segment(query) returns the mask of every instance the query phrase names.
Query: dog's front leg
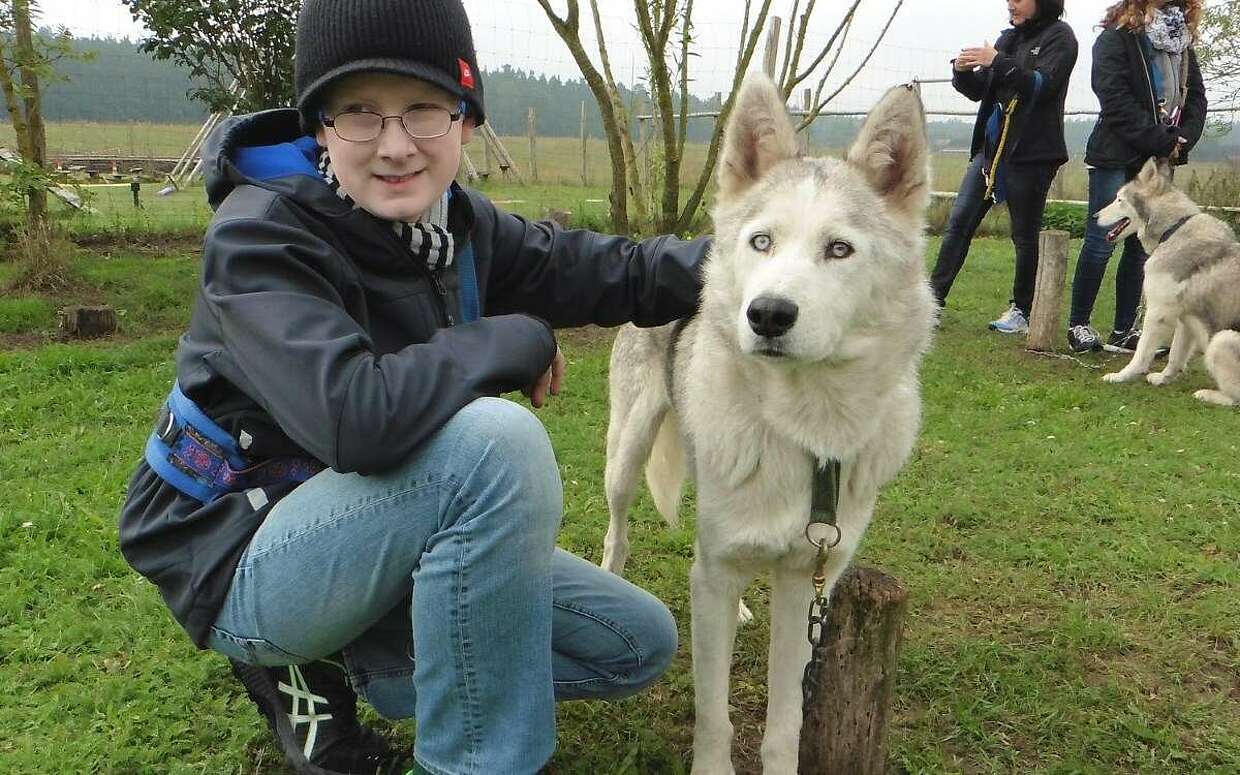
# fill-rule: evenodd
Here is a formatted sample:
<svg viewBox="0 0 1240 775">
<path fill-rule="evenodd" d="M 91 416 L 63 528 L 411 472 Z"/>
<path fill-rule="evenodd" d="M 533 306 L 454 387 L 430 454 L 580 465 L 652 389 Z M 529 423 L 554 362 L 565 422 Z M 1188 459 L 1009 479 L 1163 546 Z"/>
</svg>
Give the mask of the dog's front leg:
<svg viewBox="0 0 1240 775">
<path fill-rule="evenodd" d="M 728 701 L 730 666 L 737 624 L 737 609 L 741 593 L 748 581 L 734 566 L 703 556 L 700 547 L 693 564 L 690 577 L 691 595 L 692 647 L 695 696 L 695 718 L 693 775 L 732 775 L 731 746 L 733 728 L 729 718 Z"/>
<path fill-rule="evenodd" d="M 1151 384 L 1157 386 L 1167 384 L 1179 375 L 1196 352 L 1196 338 L 1190 331 L 1186 323 L 1182 320 L 1177 323 L 1168 355 L 1168 361 L 1164 369 L 1160 372 L 1148 374 L 1146 379 Z"/>
<path fill-rule="evenodd" d="M 765 733 L 761 749 L 764 775 L 797 775 L 800 731 L 802 724 L 802 683 L 804 668 L 810 657 L 811 650 L 807 635 L 809 605 L 813 597 L 813 589 L 810 578 L 811 571 L 803 566 L 789 567 L 781 565 L 776 568 L 772 579 L 771 602 L 771 632 L 768 665 L 768 702 Z"/>
<path fill-rule="evenodd" d="M 1144 322 L 1145 327 L 1133 356 L 1129 363 L 1118 372 L 1105 374 L 1103 380 L 1110 383 L 1117 383 L 1131 381 L 1148 372 L 1158 348 L 1166 342 L 1172 331 L 1176 321 L 1159 310 L 1151 308 L 1146 314 Z"/>
</svg>

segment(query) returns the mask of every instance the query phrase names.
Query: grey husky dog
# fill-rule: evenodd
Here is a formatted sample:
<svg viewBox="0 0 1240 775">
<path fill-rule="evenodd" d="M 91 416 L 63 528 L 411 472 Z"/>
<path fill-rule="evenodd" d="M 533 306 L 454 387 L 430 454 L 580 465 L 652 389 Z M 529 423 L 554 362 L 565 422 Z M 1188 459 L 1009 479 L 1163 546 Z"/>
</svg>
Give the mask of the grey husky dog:
<svg viewBox="0 0 1240 775">
<path fill-rule="evenodd" d="M 759 572 L 772 572 L 767 724 L 760 754 L 767 775 L 796 773 L 802 714 L 801 675 L 811 653 L 806 637 L 814 550 L 806 537 L 815 469 L 834 459 L 841 462 L 838 524 L 842 537 L 827 566 L 828 588 L 846 567 L 870 521 L 879 488 L 894 477 L 911 453 L 920 423 L 919 365 L 929 342 L 936 309 L 923 270 L 923 234 L 930 187 L 925 119 L 917 89 L 899 86 L 887 93 L 872 111 L 845 159 L 801 158 L 781 94 L 765 76 L 746 79 L 725 132 L 713 218 L 716 238 L 706 266 L 700 313 L 686 321 L 655 329 L 623 328 L 612 350 L 605 484 L 611 520 L 604 545 L 603 566 L 621 574 L 629 552 L 627 512 L 635 496 L 643 465 L 656 506 L 665 518 L 674 522 L 686 472 L 695 480 L 697 500 L 695 559 L 690 574 L 695 717 L 693 774 L 732 774 L 729 673 L 742 591 Z"/>
<path fill-rule="evenodd" d="M 1142 334 L 1132 359 L 1121 371 L 1104 375 L 1103 380 L 1114 383 L 1134 380 L 1143 375 L 1150 384 L 1163 385 L 1177 377 L 1194 354 L 1204 353 L 1206 367 L 1219 389 L 1200 389 L 1193 395 L 1205 403 L 1228 406 L 1240 403 L 1240 246 L 1232 229 L 1225 223 L 1205 213 L 1171 183 L 1170 168 L 1165 160 L 1148 159 L 1139 174 L 1120 189 L 1114 202 L 1097 213 L 1099 225 L 1110 228 L 1107 240 L 1116 241 L 1136 233 L 1149 255 L 1145 267 L 1146 308 Z M 1171 341 L 1166 367 L 1160 372 L 1148 373 L 1157 349 Z"/>
</svg>

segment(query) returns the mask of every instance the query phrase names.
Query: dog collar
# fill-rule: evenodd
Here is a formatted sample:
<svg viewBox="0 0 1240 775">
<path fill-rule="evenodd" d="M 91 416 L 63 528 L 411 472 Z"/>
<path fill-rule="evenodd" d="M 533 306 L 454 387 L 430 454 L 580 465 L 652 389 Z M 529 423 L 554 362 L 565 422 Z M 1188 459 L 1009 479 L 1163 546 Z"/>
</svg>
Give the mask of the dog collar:
<svg viewBox="0 0 1240 775">
<path fill-rule="evenodd" d="M 815 465 L 813 474 L 810 517 L 810 522 L 836 526 L 840 488 L 841 462 L 836 459 L 830 459 L 823 466 Z"/>
<path fill-rule="evenodd" d="M 1193 217 L 1197 214 L 1196 213 L 1184 217 L 1180 219 L 1166 231 L 1162 235 L 1159 240 L 1159 245 L 1170 239 L 1173 235 Z"/>
</svg>

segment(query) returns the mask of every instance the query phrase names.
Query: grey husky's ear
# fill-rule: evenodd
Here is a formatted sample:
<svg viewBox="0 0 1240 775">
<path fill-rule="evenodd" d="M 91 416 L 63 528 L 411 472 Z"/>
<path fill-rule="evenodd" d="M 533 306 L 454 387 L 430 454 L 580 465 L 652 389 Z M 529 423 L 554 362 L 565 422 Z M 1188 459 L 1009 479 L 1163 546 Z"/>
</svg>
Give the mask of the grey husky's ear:
<svg viewBox="0 0 1240 775">
<path fill-rule="evenodd" d="M 1150 157 L 1144 164 L 1137 176 L 1143 188 L 1155 193 L 1162 191 L 1169 185 L 1171 176 L 1169 159 Z"/>
<path fill-rule="evenodd" d="M 797 155 L 795 134 L 781 93 L 772 81 L 763 74 L 750 74 L 743 82 L 724 133 L 722 158 L 719 167 L 719 182 L 721 194 L 725 196 L 739 193 L 752 185 L 777 163 Z"/>
<path fill-rule="evenodd" d="M 928 205 L 930 190 L 929 150 L 924 113 L 918 88 L 913 84 L 891 88 L 871 111 L 856 140 L 848 151 L 847 162 L 857 168 L 891 207 L 902 214 L 919 217 Z"/>
</svg>

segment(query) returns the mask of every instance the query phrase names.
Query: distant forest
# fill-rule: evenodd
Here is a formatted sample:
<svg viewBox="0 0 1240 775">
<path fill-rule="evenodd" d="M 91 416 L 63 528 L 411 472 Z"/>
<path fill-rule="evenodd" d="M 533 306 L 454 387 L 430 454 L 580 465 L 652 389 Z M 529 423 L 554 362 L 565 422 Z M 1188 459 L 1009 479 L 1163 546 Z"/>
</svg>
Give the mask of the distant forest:
<svg viewBox="0 0 1240 775">
<path fill-rule="evenodd" d="M 138 51 L 136 43 L 126 40 L 81 38 L 74 43 L 78 51 L 94 52 L 90 61 L 62 61 L 60 69 L 67 80 L 48 85 L 45 92 L 45 117 L 50 121 L 197 123 L 206 118 L 204 107 L 185 96 L 193 84 L 185 72 L 171 63 L 157 61 Z M 585 101 L 588 135 L 602 137 L 601 122 L 593 96 L 583 80 L 568 80 L 529 73 L 506 66 L 497 70 L 483 72 L 488 119 L 497 133 L 507 136 L 527 134 L 528 108 L 535 108 L 539 136 L 575 137 L 580 134 L 581 104 Z M 821 118 L 815 123 L 811 140 L 816 147 L 843 147 L 854 137 L 860 118 Z M 973 121 L 957 120 L 931 122 L 932 139 L 936 148 L 965 149 L 969 145 Z M 1240 157 L 1240 131 L 1221 136 L 1204 138 L 1194 152 L 1194 158 L 1204 160 Z M 1087 119 L 1067 122 L 1067 142 L 1074 157 L 1079 159 L 1093 122 Z M 650 110 L 644 91 L 624 91 L 624 98 L 636 113 Z M 705 119 L 691 122 L 690 141 L 701 142 L 708 140 L 712 123 Z M 691 97 L 691 111 L 707 111 L 717 106 L 716 101 Z"/>
</svg>

